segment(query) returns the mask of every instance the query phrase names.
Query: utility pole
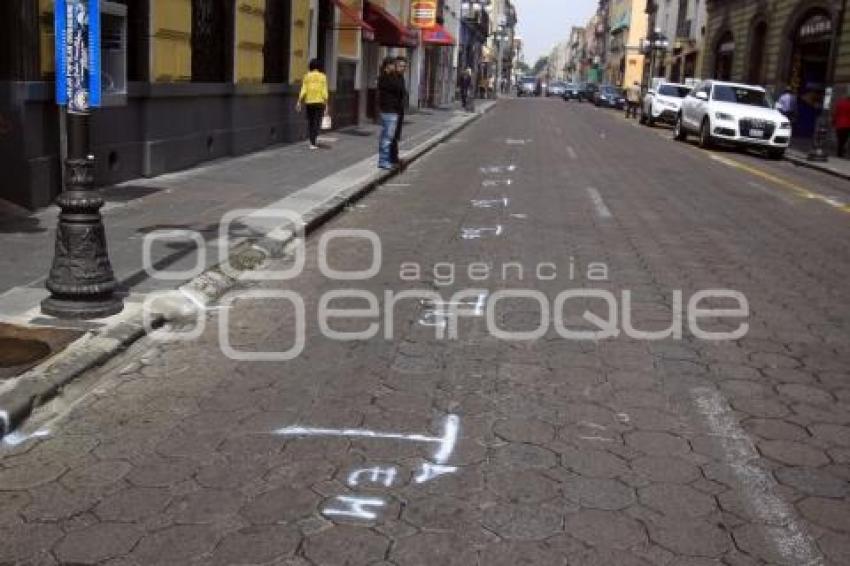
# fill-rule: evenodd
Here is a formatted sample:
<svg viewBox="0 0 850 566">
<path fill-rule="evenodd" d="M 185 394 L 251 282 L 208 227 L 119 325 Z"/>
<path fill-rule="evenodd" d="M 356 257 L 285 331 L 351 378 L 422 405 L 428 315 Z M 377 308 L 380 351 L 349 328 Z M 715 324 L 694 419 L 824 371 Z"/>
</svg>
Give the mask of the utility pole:
<svg viewBox="0 0 850 566">
<path fill-rule="evenodd" d="M 67 158 L 64 163 L 65 173 L 62 192 L 56 201 L 61 210 L 55 238 L 55 254 L 46 286 L 52 295 L 41 303 L 42 312 L 51 316 L 68 319 L 94 319 L 113 315 L 123 311 L 123 301 L 115 295 L 117 285 L 108 255 L 105 230 L 100 210 L 104 202 L 98 190 L 94 188 L 94 160 L 90 145 L 90 110 L 100 104 L 100 23 L 99 0 L 55 0 L 56 70 L 57 103 L 67 106 Z"/>
</svg>

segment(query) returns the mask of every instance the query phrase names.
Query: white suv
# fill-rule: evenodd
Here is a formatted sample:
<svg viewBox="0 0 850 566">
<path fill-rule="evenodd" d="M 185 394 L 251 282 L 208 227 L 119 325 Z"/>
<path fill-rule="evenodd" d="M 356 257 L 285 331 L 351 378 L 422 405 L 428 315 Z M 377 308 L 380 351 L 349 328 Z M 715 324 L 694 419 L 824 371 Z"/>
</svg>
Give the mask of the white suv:
<svg viewBox="0 0 850 566">
<path fill-rule="evenodd" d="M 675 138 L 684 141 L 689 133 L 699 134 L 700 147 L 706 148 L 716 143 L 724 143 L 765 149 L 771 158 L 778 159 L 782 157 L 791 140 L 791 125 L 789 119 L 773 108 L 763 87 L 709 80 L 698 84 L 684 100 L 676 122 Z"/>
<path fill-rule="evenodd" d="M 690 93 L 691 87 L 683 84 L 673 83 L 661 83 L 654 89 L 650 89 L 645 96 L 642 104 L 641 123 L 651 127 L 657 122 L 675 123 L 684 98 Z"/>
</svg>

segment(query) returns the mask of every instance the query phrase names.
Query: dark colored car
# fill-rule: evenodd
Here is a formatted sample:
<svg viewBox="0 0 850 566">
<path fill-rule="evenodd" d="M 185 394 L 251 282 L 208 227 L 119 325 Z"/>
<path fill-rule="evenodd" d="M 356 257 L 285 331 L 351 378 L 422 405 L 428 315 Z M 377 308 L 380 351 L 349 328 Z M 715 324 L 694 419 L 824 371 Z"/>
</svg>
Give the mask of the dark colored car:
<svg viewBox="0 0 850 566">
<path fill-rule="evenodd" d="M 537 96 L 537 81 L 536 77 L 522 77 L 517 86 L 517 97 L 532 96 L 530 97 Z"/>
<path fill-rule="evenodd" d="M 595 94 L 593 101 L 597 107 L 604 107 L 620 109 L 625 108 L 625 98 L 621 89 L 612 85 L 601 85 Z"/>
<path fill-rule="evenodd" d="M 589 102 L 593 102 L 595 94 L 598 89 L 598 85 L 594 83 L 582 83 L 580 86 L 580 96 L 579 100 Z"/>
<path fill-rule="evenodd" d="M 565 85 L 565 91 L 563 95 L 564 100 L 581 100 L 581 86 L 577 84 L 573 83 L 569 83 Z"/>
</svg>

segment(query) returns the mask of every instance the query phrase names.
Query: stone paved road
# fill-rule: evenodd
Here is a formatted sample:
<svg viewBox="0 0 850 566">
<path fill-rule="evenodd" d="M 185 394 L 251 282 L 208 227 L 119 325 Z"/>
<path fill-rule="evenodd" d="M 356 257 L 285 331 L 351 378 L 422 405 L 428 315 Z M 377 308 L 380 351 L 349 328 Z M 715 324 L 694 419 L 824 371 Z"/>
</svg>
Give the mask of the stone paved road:
<svg viewBox="0 0 850 566">
<path fill-rule="evenodd" d="M 0 563 L 419 565 L 744 566 L 850 563 L 850 285 L 850 218 L 844 211 L 728 163 L 731 159 L 819 192 L 848 193 L 832 179 L 724 151 L 725 162 L 589 107 L 542 100 L 508 101 L 308 239 L 304 272 L 292 281 L 245 283 L 241 291 L 294 292 L 304 299 L 304 319 L 286 299 L 243 298 L 207 314 L 205 332 L 194 342 L 143 343 L 71 394 L 29 424 L 24 432 L 45 431 L 47 436 L 4 447 L 0 459 Z M 662 331 L 670 326 L 676 289 L 685 297 L 682 339 L 638 340 L 625 336 L 596 340 L 564 339 L 556 330 L 594 331 L 583 310 L 611 319 L 601 299 L 572 297 L 534 340 L 508 341 L 488 330 L 486 310 L 494 307 L 494 325 L 506 332 L 534 332 L 541 324 L 541 301 L 552 311 L 560 292 L 579 289 L 610 291 L 617 299 L 617 328 Z M 751 310 L 747 319 L 700 320 L 702 329 L 727 333 L 747 321 L 749 333 L 735 341 L 707 341 L 689 331 L 689 297 L 708 288 L 743 292 Z M 381 317 L 332 319 L 330 327 L 339 332 L 378 330 L 374 338 L 344 342 L 323 337 L 317 319 L 320 300 L 335 289 L 376 293 Z M 363 281 L 331 281 L 319 269 L 366 270 L 373 261 L 367 240 L 338 237 L 340 229 L 376 231 L 383 253 L 377 273 Z M 472 291 L 457 300 L 457 340 L 436 338 L 446 321 L 435 297 L 399 299 L 391 309 L 385 291 L 437 292 L 444 301 L 465 288 Z M 235 351 L 284 351 L 297 344 L 297 320 L 306 320 L 303 353 L 292 361 L 237 361 L 222 354 L 220 328 Z M 333 308 L 368 309 L 367 299 L 332 299 Z M 496 298 L 517 288 L 540 292 L 529 299 Z M 729 300 L 713 298 L 700 307 L 733 307 Z"/>
</svg>

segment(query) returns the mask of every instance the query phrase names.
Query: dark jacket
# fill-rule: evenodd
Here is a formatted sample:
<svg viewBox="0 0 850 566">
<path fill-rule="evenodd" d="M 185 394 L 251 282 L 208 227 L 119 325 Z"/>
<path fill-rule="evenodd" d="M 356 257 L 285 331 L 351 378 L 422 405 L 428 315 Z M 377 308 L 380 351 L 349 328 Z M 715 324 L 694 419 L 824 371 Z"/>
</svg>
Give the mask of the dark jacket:
<svg viewBox="0 0 850 566">
<path fill-rule="evenodd" d="M 380 76 L 378 83 L 378 88 L 379 108 L 382 113 L 402 114 L 404 110 L 404 104 L 406 91 L 403 78 L 395 73 L 385 73 Z"/>
</svg>

